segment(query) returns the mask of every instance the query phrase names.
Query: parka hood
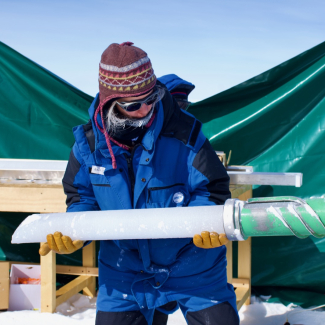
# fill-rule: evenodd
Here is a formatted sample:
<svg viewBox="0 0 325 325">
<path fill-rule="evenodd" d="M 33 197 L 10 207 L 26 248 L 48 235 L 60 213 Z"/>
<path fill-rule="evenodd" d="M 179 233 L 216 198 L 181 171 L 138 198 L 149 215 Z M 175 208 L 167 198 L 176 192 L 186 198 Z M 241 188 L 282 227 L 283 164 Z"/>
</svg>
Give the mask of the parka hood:
<svg viewBox="0 0 325 325">
<path fill-rule="evenodd" d="M 157 79 L 162 83 L 163 83 L 170 92 L 181 91 L 185 92 L 188 96 L 195 87 L 195 85 L 181 78 L 174 74 L 169 74 L 163 76 Z"/>
</svg>

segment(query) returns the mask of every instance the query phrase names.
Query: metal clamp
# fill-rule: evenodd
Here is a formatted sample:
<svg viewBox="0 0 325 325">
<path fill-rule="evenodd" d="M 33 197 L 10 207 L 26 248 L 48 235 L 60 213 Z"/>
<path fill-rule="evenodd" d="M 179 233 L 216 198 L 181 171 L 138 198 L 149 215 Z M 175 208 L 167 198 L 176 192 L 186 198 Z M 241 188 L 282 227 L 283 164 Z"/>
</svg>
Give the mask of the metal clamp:
<svg viewBox="0 0 325 325">
<path fill-rule="evenodd" d="M 225 233 L 228 239 L 232 241 L 242 241 L 247 239 L 244 235 L 242 231 L 240 220 L 240 213 L 242 208 L 244 204 L 244 202 L 237 199 L 229 199 L 225 202 L 223 216 Z"/>
</svg>

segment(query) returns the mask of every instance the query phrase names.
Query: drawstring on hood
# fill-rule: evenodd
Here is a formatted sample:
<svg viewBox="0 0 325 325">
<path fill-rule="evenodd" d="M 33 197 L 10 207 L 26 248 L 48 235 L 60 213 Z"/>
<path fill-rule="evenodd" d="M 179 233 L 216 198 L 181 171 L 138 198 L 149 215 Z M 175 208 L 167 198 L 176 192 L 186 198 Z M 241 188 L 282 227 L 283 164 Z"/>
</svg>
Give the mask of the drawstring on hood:
<svg viewBox="0 0 325 325">
<path fill-rule="evenodd" d="M 116 144 L 124 149 L 128 150 L 129 149 L 127 146 L 120 143 L 114 139 L 109 135 L 105 126 L 105 122 L 103 114 L 103 107 L 105 103 L 104 101 L 104 103 L 100 103 L 97 109 L 96 109 L 94 117 L 96 125 L 100 132 L 104 134 L 107 146 L 112 159 L 112 163 L 113 169 L 117 169 L 116 159 L 114 155 L 110 141 L 114 142 Z M 100 113 L 101 119 L 103 126 L 103 128 L 100 126 L 97 120 L 98 113 Z"/>
</svg>

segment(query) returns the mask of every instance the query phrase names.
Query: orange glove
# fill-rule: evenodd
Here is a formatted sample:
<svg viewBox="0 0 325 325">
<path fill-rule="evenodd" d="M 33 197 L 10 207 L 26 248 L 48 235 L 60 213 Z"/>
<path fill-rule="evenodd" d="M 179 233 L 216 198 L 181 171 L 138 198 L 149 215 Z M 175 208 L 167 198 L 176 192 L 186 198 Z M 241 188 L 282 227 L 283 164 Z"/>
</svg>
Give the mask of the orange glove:
<svg viewBox="0 0 325 325">
<path fill-rule="evenodd" d="M 76 240 L 72 241 L 70 237 L 66 236 L 63 236 L 61 232 L 56 232 L 52 235 L 53 234 L 48 234 L 47 237 L 47 243 L 42 244 L 42 245 L 39 250 L 39 254 L 43 256 L 47 255 L 52 249 L 55 253 L 62 254 L 70 254 L 83 247 L 84 242 L 80 240 Z"/>
<path fill-rule="evenodd" d="M 201 236 L 197 234 L 195 236 L 194 234 L 193 242 L 196 246 L 201 248 L 208 249 L 223 246 L 221 245 L 226 245 L 229 240 L 227 238 L 225 234 L 219 234 L 215 232 L 202 231 L 204 232 L 201 232 Z"/>
</svg>

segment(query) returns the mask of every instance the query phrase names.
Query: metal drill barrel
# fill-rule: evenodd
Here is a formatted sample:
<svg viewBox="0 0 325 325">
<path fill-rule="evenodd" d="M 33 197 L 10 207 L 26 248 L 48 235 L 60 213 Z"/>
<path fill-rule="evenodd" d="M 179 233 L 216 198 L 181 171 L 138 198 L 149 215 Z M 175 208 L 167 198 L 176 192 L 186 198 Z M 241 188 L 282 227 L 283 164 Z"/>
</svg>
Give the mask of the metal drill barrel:
<svg viewBox="0 0 325 325">
<path fill-rule="evenodd" d="M 317 238 L 325 237 L 325 202 L 324 198 L 316 198 L 304 200 L 296 197 L 274 197 L 270 198 L 266 198 L 250 199 L 242 205 L 239 214 L 236 228 L 239 229 L 243 238 L 254 236 L 295 236 L 299 238 L 305 238 L 311 235 Z"/>
</svg>

